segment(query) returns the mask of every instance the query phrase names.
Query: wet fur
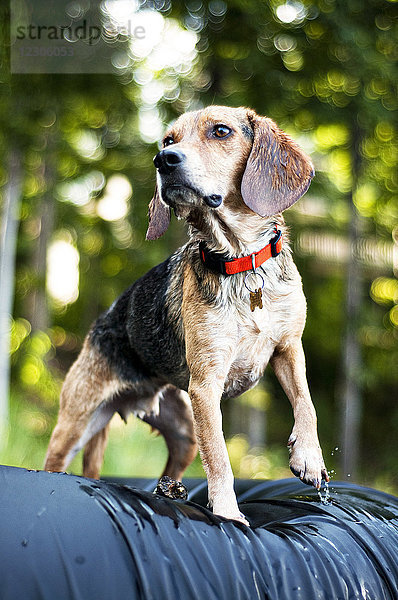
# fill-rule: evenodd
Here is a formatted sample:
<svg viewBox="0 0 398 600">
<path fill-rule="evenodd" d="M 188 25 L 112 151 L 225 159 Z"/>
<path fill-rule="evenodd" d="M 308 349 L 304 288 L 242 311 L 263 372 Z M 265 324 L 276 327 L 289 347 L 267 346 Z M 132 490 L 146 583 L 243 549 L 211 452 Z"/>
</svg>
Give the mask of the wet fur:
<svg viewBox="0 0 398 600">
<path fill-rule="evenodd" d="M 63 471 L 78 450 L 85 446 L 83 466 L 85 475 L 98 478 L 106 443 L 109 420 L 116 411 L 125 419 L 132 413 L 144 419 L 164 435 L 169 451 L 169 458 L 163 474 L 179 479 L 199 448 L 209 485 L 209 500 L 216 514 L 246 522 L 238 509 L 233 489 L 233 477 L 223 435 L 220 400 L 236 396 L 255 385 L 270 361 L 292 405 L 296 422 L 289 440 L 291 470 L 304 481 L 317 487 L 327 475 L 317 436 L 315 411 L 308 390 L 301 339 L 306 317 L 306 305 L 299 274 L 292 260 L 285 223 L 280 212 L 295 202 L 307 189 L 313 174 L 312 164 L 292 140 L 269 119 L 243 108 L 211 107 L 181 116 L 167 134 L 184 158 L 182 166 L 157 176 L 157 186 L 150 208 L 149 239 L 156 239 L 167 229 L 172 210 L 189 224 L 189 241 L 166 261 L 155 267 L 130 287 L 94 324 L 85 341 L 80 356 L 67 375 L 61 394 L 59 418 L 48 448 L 45 469 Z M 282 252 L 259 268 L 264 278 L 263 309 L 251 312 L 243 273 L 228 277 L 210 271 L 200 261 L 198 245 L 204 239 L 209 249 L 234 257 L 256 252 L 269 243 L 274 234 L 275 223 L 283 231 L 284 241 Z M 216 139 L 214 129 L 218 122 L 225 124 L 233 131 L 227 140 Z M 209 208 L 204 201 L 211 193 L 223 197 L 219 208 Z"/>
</svg>

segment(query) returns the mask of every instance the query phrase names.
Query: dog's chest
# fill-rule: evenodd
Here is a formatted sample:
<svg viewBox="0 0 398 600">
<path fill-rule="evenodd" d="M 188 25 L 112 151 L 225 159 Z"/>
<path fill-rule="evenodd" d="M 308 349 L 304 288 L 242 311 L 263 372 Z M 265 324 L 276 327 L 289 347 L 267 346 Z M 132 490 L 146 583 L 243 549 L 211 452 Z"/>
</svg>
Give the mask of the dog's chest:
<svg viewBox="0 0 398 600">
<path fill-rule="evenodd" d="M 237 327 L 236 334 L 236 342 L 233 359 L 225 385 L 225 396 L 234 396 L 242 393 L 256 384 L 263 374 L 268 363 L 276 347 L 281 344 L 294 332 L 297 322 L 301 320 L 303 309 L 298 307 L 294 300 L 297 294 L 286 293 L 277 298 L 273 297 L 272 301 L 265 293 L 262 299 L 263 308 L 256 307 L 252 312 L 249 299 L 243 296 L 241 302 L 237 303 L 234 313 Z"/>
<path fill-rule="evenodd" d="M 274 350 L 275 344 L 272 334 L 272 316 L 266 306 L 261 309 L 257 308 L 252 312 L 249 305 L 249 309 L 239 307 L 236 311 L 236 322 L 237 326 L 234 356 L 225 385 L 225 395 L 230 396 L 239 395 L 254 385 L 262 375 Z"/>
<path fill-rule="evenodd" d="M 249 301 L 247 301 L 248 306 L 244 306 L 244 310 L 237 310 L 238 340 L 237 354 L 244 356 L 251 356 L 251 362 L 255 362 L 259 352 L 263 351 L 268 345 L 270 338 L 274 337 L 276 327 L 274 316 L 264 301 L 263 308 L 256 307 L 253 311 L 250 308 Z"/>
</svg>

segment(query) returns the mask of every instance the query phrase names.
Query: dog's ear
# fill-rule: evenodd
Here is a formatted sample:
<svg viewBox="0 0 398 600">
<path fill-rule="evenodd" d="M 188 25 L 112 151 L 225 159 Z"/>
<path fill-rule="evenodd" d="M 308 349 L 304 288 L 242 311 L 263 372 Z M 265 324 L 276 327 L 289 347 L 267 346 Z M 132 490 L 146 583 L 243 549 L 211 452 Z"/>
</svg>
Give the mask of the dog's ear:
<svg viewBox="0 0 398 600">
<path fill-rule="evenodd" d="M 258 116 L 254 111 L 248 111 L 248 117 L 253 130 L 254 138 L 252 147 L 243 176 L 241 186 L 242 197 L 247 206 L 256 213 L 264 217 L 271 216 L 283 211 L 296 202 L 307 190 L 314 175 L 314 169 L 310 159 L 289 136 L 279 129 L 275 123 L 270 119 Z"/>
<path fill-rule="evenodd" d="M 160 197 L 157 186 L 156 185 L 154 195 L 149 205 L 149 224 L 146 236 L 146 240 L 155 240 L 162 236 L 169 226 L 170 220 L 170 208 L 163 203 Z"/>
</svg>

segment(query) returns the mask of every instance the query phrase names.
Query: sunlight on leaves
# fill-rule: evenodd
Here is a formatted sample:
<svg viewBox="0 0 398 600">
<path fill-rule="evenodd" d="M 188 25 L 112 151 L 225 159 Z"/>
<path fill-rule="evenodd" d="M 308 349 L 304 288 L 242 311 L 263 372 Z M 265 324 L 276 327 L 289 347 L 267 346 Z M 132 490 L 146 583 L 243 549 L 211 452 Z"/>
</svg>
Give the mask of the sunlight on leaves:
<svg viewBox="0 0 398 600">
<path fill-rule="evenodd" d="M 106 186 L 104 195 L 98 202 L 96 208 L 97 214 L 103 219 L 107 221 L 116 221 L 122 219 L 127 215 L 129 208 L 128 202 L 132 194 L 132 188 L 130 183 L 126 177 L 120 174 L 110 177 Z"/>
<path fill-rule="evenodd" d="M 47 289 L 49 294 L 56 303 L 63 305 L 75 302 L 79 294 L 79 253 L 71 243 L 61 239 L 58 239 L 51 243 L 48 250 L 47 273 Z"/>
</svg>

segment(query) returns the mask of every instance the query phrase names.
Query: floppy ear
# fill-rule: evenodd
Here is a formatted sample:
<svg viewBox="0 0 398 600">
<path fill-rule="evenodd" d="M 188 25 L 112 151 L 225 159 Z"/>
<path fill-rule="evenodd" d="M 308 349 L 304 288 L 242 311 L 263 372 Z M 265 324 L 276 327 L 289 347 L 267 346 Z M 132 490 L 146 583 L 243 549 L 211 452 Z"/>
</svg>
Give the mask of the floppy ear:
<svg viewBox="0 0 398 600">
<path fill-rule="evenodd" d="M 250 110 L 248 117 L 253 129 L 254 137 L 252 149 L 247 162 L 241 185 L 242 198 L 248 207 L 258 214 L 264 217 L 274 215 L 285 210 L 297 201 L 307 190 L 314 175 L 314 169 L 310 159 L 287 134 L 280 130 L 272 120 L 258 115 Z"/>
<path fill-rule="evenodd" d="M 163 203 L 160 197 L 157 186 L 156 185 L 154 195 L 149 205 L 149 224 L 146 236 L 146 240 L 157 240 L 167 229 L 170 222 L 170 208 Z"/>
</svg>

